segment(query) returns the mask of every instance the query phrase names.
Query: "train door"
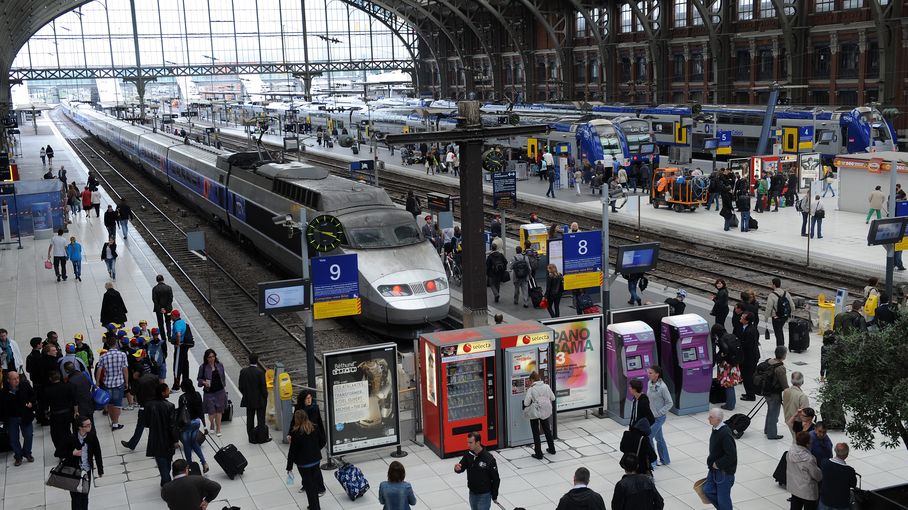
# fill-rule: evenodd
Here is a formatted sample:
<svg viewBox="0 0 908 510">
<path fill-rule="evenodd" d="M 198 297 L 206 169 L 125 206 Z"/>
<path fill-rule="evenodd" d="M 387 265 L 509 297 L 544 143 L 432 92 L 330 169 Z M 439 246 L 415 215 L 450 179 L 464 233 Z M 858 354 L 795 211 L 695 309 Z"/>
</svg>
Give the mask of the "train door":
<svg viewBox="0 0 908 510">
<path fill-rule="evenodd" d="M 789 126 L 785 127 L 782 127 L 783 132 L 782 137 L 782 149 L 784 153 L 798 153 L 799 141 L 799 130 L 797 126 Z"/>
</svg>

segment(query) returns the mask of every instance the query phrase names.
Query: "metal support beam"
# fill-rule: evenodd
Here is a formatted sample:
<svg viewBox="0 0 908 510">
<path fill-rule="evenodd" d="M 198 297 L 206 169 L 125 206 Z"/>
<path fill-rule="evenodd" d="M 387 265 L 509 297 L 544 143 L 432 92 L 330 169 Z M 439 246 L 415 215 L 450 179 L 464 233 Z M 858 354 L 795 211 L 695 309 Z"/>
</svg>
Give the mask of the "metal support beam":
<svg viewBox="0 0 908 510">
<path fill-rule="evenodd" d="M 508 37 L 511 41 L 513 50 L 519 54 L 523 68 L 524 86 L 525 96 L 531 86 L 531 82 L 530 78 L 532 70 L 528 56 L 522 47 L 522 42 L 513 28 L 512 24 L 508 22 L 499 10 L 491 5 L 488 0 L 476 0 L 481 6 L 491 13 L 508 35 Z M 503 95 L 497 98 L 502 99 Z"/>
</svg>

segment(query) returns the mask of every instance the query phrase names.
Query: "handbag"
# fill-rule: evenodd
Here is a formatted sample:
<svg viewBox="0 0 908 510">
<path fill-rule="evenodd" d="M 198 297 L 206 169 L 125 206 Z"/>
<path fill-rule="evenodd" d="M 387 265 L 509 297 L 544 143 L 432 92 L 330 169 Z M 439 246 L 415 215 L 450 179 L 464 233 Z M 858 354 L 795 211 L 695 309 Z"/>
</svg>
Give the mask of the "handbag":
<svg viewBox="0 0 908 510">
<path fill-rule="evenodd" d="M 92 391 L 92 397 L 95 403 L 97 409 L 103 409 L 107 405 L 108 405 L 111 399 L 110 393 L 106 390 L 99 387 L 95 387 Z"/>
<path fill-rule="evenodd" d="M 706 482 L 706 478 L 695 481 L 693 487 L 694 492 L 698 495 L 701 501 L 705 505 L 712 505 L 711 501 L 707 498 L 704 491 L 704 487 Z"/>
<path fill-rule="evenodd" d="M 549 302 L 547 298 L 545 297 L 543 297 L 540 302 L 539 304 L 539 308 L 542 309 L 547 309 L 549 305 Z"/>
<path fill-rule="evenodd" d="M 720 366 L 720 371 L 718 381 L 723 388 L 729 388 L 741 383 L 743 381 L 740 369 L 737 365 L 732 365 L 725 362 L 722 362 Z"/>
<path fill-rule="evenodd" d="M 45 259 L 44 264 L 45 269 L 49 269 L 47 270 L 53 269 L 53 265 L 51 261 L 50 260 L 46 260 Z"/>
<path fill-rule="evenodd" d="M 55 467 L 51 469 L 45 485 L 73 492 L 88 494 L 91 485 L 90 473 L 85 473 L 79 468 L 66 466 L 61 462 Z"/>
<path fill-rule="evenodd" d="M 824 209 L 820 209 L 820 210 L 815 211 L 814 217 L 818 219 L 822 219 L 825 218 L 825 211 Z"/>
<path fill-rule="evenodd" d="M 177 414 L 177 424 L 180 429 L 184 428 L 192 421 L 188 407 L 188 402 L 185 402 L 181 395 L 180 404 L 182 404 L 178 407 Z"/>
</svg>

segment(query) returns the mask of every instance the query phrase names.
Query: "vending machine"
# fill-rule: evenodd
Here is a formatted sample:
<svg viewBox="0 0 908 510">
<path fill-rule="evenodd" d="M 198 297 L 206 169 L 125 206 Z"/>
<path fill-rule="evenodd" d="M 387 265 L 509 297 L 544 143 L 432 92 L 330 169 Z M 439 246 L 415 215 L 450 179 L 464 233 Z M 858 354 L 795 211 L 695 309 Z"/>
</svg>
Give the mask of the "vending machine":
<svg viewBox="0 0 908 510">
<path fill-rule="evenodd" d="M 480 432 L 484 446 L 494 448 L 499 445 L 500 437 L 497 406 L 496 353 L 496 343 L 486 328 L 467 329 L 423 334 L 419 341 L 419 370 L 425 444 L 443 458 L 455 456 L 467 450 L 466 434 L 470 432 Z"/>
<path fill-rule="evenodd" d="M 503 440 L 501 444 L 507 447 L 512 447 L 532 444 L 532 434 L 528 420 L 523 414 L 523 404 L 526 393 L 531 384 L 530 375 L 535 371 L 541 376 L 541 380 L 550 385 L 555 393 L 554 360 L 554 330 L 535 321 L 527 321 L 518 323 L 489 327 L 490 336 L 498 339 L 499 356 L 501 360 L 501 372 L 503 382 L 500 386 L 502 393 Z M 551 419 L 553 435 L 557 437 L 555 413 Z"/>
<path fill-rule="evenodd" d="M 713 350 L 710 339 L 710 328 L 708 322 L 696 314 L 675 315 L 662 318 L 661 345 L 661 356 L 664 372 L 664 379 L 674 402 L 672 412 L 679 415 L 691 414 L 709 410 L 709 396 L 713 375 Z"/>
<path fill-rule="evenodd" d="M 629 382 L 634 379 L 646 380 L 646 369 L 656 363 L 656 353 L 657 347 L 653 329 L 641 320 L 607 325 L 606 351 L 608 414 L 614 420 L 623 425 L 629 424 L 632 408 L 632 399 L 629 388 Z"/>
</svg>

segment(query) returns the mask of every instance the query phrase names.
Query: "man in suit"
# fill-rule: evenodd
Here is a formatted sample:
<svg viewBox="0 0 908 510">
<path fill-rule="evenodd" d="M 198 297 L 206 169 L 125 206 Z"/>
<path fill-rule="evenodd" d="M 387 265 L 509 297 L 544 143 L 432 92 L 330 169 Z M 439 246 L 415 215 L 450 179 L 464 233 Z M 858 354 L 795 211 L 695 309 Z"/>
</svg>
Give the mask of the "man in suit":
<svg viewBox="0 0 908 510">
<path fill-rule="evenodd" d="M 221 489 L 220 484 L 205 477 L 189 475 L 189 465 L 185 459 L 177 459 L 172 464 L 173 479 L 162 486 L 161 491 L 161 497 L 167 503 L 169 510 L 205 510 L 210 502 L 216 498 Z"/>
<path fill-rule="evenodd" d="M 249 365 L 241 370 L 239 378 L 238 388 L 242 395 L 241 406 L 246 408 L 246 425 L 248 441 L 253 444 L 257 442 L 253 434 L 256 425 L 263 425 L 265 421 L 265 410 L 267 403 L 267 388 L 264 370 L 258 366 L 259 356 L 253 352 L 249 357 Z M 270 437 L 263 442 L 271 441 Z"/>
<path fill-rule="evenodd" d="M 75 403 L 78 409 L 78 415 L 89 418 L 94 428 L 93 413 L 95 409 L 95 403 L 92 397 L 92 383 L 87 374 L 75 368 L 73 362 L 65 362 L 64 369 L 67 375 L 67 380 L 72 387 L 75 394 Z M 78 433 L 78 430 L 73 431 Z"/>
</svg>

